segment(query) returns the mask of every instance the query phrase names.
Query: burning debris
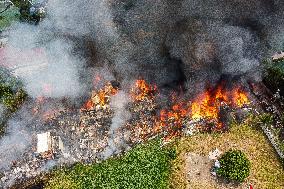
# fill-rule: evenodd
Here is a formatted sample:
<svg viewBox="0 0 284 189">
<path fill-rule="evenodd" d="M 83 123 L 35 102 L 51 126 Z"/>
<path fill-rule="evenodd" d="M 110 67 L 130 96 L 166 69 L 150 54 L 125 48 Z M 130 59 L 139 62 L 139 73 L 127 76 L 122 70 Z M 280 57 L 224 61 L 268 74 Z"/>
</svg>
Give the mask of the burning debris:
<svg viewBox="0 0 284 189">
<path fill-rule="evenodd" d="M 205 125 L 212 130 L 219 131 L 223 129 L 224 113 L 225 107 L 230 108 L 232 112 L 235 109 L 241 109 L 250 103 L 245 92 L 238 87 L 230 91 L 219 87 L 215 90 L 210 90 L 206 91 L 193 100 L 181 100 L 177 95 L 173 95 L 169 108 L 161 108 L 159 104 L 159 92 L 157 86 L 148 84 L 145 80 L 137 80 L 134 85 L 130 90 L 129 100 L 125 108 L 130 113 L 131 117 L 123 122 L 116 128 L 112 128 L 113 120 L 115 112 L 111 105 L 111 99 L 121 91 L 113 82 L 108 82 L 100 88 L 93 91 L 89 100 L 84 104 L 80 110 L 63 109 L 46 118 L 46 112 L 42 111 L 44 104 L 48 99 L 40 98 L 36 100 L 35 106 L 32 110 L 34 115 L 41 116 L 45 123 L 41 128 L 40 132 L 44 130 L 47 132 L 39 133 L 35 132 L 34 146 L 27 152 L 23 156 L 23 160 L 20 160 L 14 164 L 15 169 L 5 172 L 1 180 L 2 184 L 6 185 L 13 179 L 22 179 L 32 177 L 40 173 L 47 162 L 57 162 L 53 164 L 81 161 L 88 163 L 95 161 L 99 161 L 110 155 L 123 151 L 136 144 L 157 136 L 163 137 L 166 142 L 177 136 L 184 134 L 193 134 L 193 132 L 209 130 Z M 116 132 L 114 136 L 112 132 Z"/>
</svg>

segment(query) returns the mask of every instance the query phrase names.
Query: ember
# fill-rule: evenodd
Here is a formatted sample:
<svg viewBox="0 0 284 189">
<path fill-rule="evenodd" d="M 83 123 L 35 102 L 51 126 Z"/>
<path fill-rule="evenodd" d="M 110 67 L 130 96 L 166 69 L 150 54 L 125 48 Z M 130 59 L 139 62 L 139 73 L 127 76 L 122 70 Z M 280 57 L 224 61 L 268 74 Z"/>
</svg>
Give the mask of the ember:
<svg viewBox="0 0 284 189">
<path fill-rule="evenodd" d="M 178 104 L 174 104 L 170 109 L 164 109 L 160 111 L 160 117 L 156 124 L 155 129 L 157 131 L 162 131 L 160 130 L 166 131 L 168 136 L 165 137 L 166 142 L 167 141 L 173 137 L 179 134 L 184 124 L 185 119 L 187 118 L 189 114 L 188 111 L 188 105 L 183 103 L 176 103 Z"/>
</svg>

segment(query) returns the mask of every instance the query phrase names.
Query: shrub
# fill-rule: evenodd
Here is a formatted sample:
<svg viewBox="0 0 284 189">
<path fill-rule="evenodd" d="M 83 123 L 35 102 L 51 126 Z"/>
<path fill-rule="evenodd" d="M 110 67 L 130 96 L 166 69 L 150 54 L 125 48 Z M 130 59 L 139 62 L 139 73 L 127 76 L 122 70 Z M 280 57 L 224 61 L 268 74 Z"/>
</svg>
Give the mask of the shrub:
<svg viewBox="0 0 284 189">
<path fill-rule="evenodd" d="M 19 19 L 20 13 L 19 15 L 18 8 L 14 7 L 13 7 L 9 9 L 8 10 L 1 14 L 0 15 L 0 31 L 5 29 L 11 25 L 14 21 L 18 21 Z"/>
<path fill-rule="evenodd" d="M 283 59 L 276 62 L 266 62 L 264 65 L 264 77 L 263 81 L 266 86 L 274 93 L 278 89 L 280 89 L 280 92 L 281 96 L 284 96 L 284 74 L 284 61 Z"/>
<path fill-rule="evenodd" d="M 258 116 L 258 121 L 261 123 L 271 125 L 273 122 L 273 115 L 269 113 L 263 113 Z"/>
<path fill-rule="evenodd" d="M 8 119 L 12 114 L 13 112 L 17 111 L 24 102 L 27 97 L 27 93 L 23 90 L 23 86 L 21 82 L 15 78 L 10 75 L 7 71 L 2 68 L 0 68 L 0 108 L 1 112 L 0 121 L 0 137 L 1 137 L 5 130 L 5 126 Z"/>
<path fill-rule="evenodd" d="M 14 86 L 9 85 L 5 83 L 1 83 L 0 81 L 0 103 L 5 105 L 8 110 L 12 112 L 15 112 L 25 100 L 27 96 L 27 95 L 23 89 L 21 88 L 14 90 L 13 91 Z"/>
<path fill-rule="evenodd" d="M 217 175 L 223 177 L 232 181 L 242 182 L 249 176 L 250 168 L 250 163 L 245 154 L 242 152 L 238 150 L 230 150 L 227 152 L 219 159 L 221 167 L 217 170 Z"/>
</svg>

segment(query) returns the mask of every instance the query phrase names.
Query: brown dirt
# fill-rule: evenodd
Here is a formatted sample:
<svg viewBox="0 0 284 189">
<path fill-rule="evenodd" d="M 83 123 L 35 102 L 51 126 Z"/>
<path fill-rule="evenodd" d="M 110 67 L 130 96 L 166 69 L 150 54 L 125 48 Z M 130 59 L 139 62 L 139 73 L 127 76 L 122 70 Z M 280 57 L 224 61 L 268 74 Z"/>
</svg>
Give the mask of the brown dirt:
<svg viewBox="0 0 284 189">
<path fill-rule="evenodd" d="M 249 184 L 253 185 L 254 189 L 284 189 L 284 170 L 274 150 L 262 132 L 262 131 L 251 126 L 249 122 L 245 124 L 232 126 L 229 132 L 220 134 L 200 134 L 190 137 L 184 137 L 176 141 L 174 145 L 176 146 L 178 155 L 177 159 L 173 163 L 173 168 L 171 178 L 171 184 L 169 188 L 174 189 L 199 189 L 203 188 L 210 189 L 232 188 L 237 189 L 247 189 Z M 225 152 L 231 149 L 237 149 L 241 150 L 246 154 L 252 165 L 250 175 L 242 186 L 227 185 L 223 182 L 215 179 L 210 174 L 211 165 L 207 159 L 209 152 L 213 151 L 217 148 L 223 152 Z"/>
</svg>

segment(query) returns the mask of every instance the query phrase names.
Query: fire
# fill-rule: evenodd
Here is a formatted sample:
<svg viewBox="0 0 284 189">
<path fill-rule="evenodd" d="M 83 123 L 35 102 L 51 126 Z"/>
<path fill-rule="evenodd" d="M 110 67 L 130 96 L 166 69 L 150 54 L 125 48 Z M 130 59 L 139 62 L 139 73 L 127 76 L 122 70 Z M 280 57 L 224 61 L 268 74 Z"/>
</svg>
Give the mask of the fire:
<svg viewBox="0 0 284 189">
<path fill-rule="evenodd" d="M 236 89 L 231 90 L 227 90 L 222 87 L 223 86 L 218 86 L 216 90 L 208 90 L 203 93 L 196 98 L 193 102 L 191 108 L 191 118 L 195 120 L 206 119 L 218 119 L 220 113 L 220 109 L 223 103 L 224 104 L 234 107 L 242 107 L 245 105 L 250 103 L 247 94 L 239 87 L 234 88 Z"/>
<path fill-rule="evenodd" d="M 165 137 L 165 141 L 167 141 L 174 137 L 175 136 L 179 135 L 179 131 L 183 126 L 183 120 L 189 115 L 188 110 L 189 110 L 187 105 L 185 103 L 181 102 L 175 104 L 171 107 L 168 109 L 164 109 L 160 111 L 160 116 L 156 122 L 154 129 L 155 132 L 165 131 L 167 132 L 167 136 Z"/>
<path fill-rule="evenodd" d="M 147 81 L 140 79 L 142 80 L 137 80 L 135 83 L 135 87 L 131 89 L 131 95 L 135 101 L 142 101 L 146 99 L 146 98 L 153 97 L 154 93 L 156 92 L 157 88 L 156 86 L 152 86 L 146 82 Z"/>
<path fill-rule="evenodd" d="M 116 94 L 118 90 L 112 86 L 112 85 L 109 81 L 103 88 L 97 91 L 93 91 L 91 97 L 85 104 L 83 107 L 83 109 L 87 110 L 91 110 L 92 109 L 96 107 L 94 106 L 99 106 L 103 108 L 108 104 L 110 100 L 110 96 L 112 96 Z"/>
<path fill-rule="evenodd" d="M 212 97 L 208 91 L 207 91 L 196 98 L 198 99 L 192 103 L 191 110 L 191 114 L 192 114 L 191 118 L 195 120 L 198 120 L 203 118 L 208 119 L 216 119 L 218 116 L 218 105 L 217 105 L 219 97 L 217 96 Z"/>
<path fill-rule="evenodd" d="M 133 127 L 137 134 L 137 136 L 143 139 L 161 133 L 166 141 L 180 135 L 182 128 L 188 127 L 188 124 L 197 124 L 202 129 L 203 124 L 202 120 L 205 120 L 205 125 L 204 129 L 209 128 L 218 130 L 224 128 L 222 111 L 224 106 L 233 108 L 242 108 L 244 105 L 249 104 L 249 99 L 247 93 L 238 86 L 232 89 L 228 88 L 221 84 L 214 88 L 211 88 L 198 95 L 191 102 L 185 99 L 181 99 L 179 95 L 173 93 L 171 97 L 169 107 L 160 109 L 159 113 L 156 114 L 158 106 L 156 98 L 159 94 L 156 86 L 148 83 L 144 79 L 140 79 L 135 82 L 133 87 L 129 91 L 132 101 L 134 109 L 133 110 L 138 118 L 141 119 L 127 124 L 129 126 Z M 99 107 L 103 109 L 109 108 L 110 97 L 116 94 L 118 89 L 114 88 L 112 84 L 109 81 L 106 85 L 99 89 L 93 91 L 90 99 L 85 104 L 83 108 L 85 110 L 92 110 Z M 147 113 L 143 111 L 151 111 Z M 101 79 L 97 78 L 98 82 Z M 148 109 L 144 107 L 151 107 Z"/>
<path fill-rule="evenodd" d="M 84 109 L 91 110 L 94 106 L 94 104 L 92 100 L 91 99 L 87 101 L 84 106 Z"/>
<path fill-rule="evenodd" d="M 250 102 L 247 95 L 246 94 L 246 93 L 239 88 L 238 88 L 234 90 L 234 102 L 237 107 L 243 107 L 245 105 L 250 104 Z"/>
</svg>

